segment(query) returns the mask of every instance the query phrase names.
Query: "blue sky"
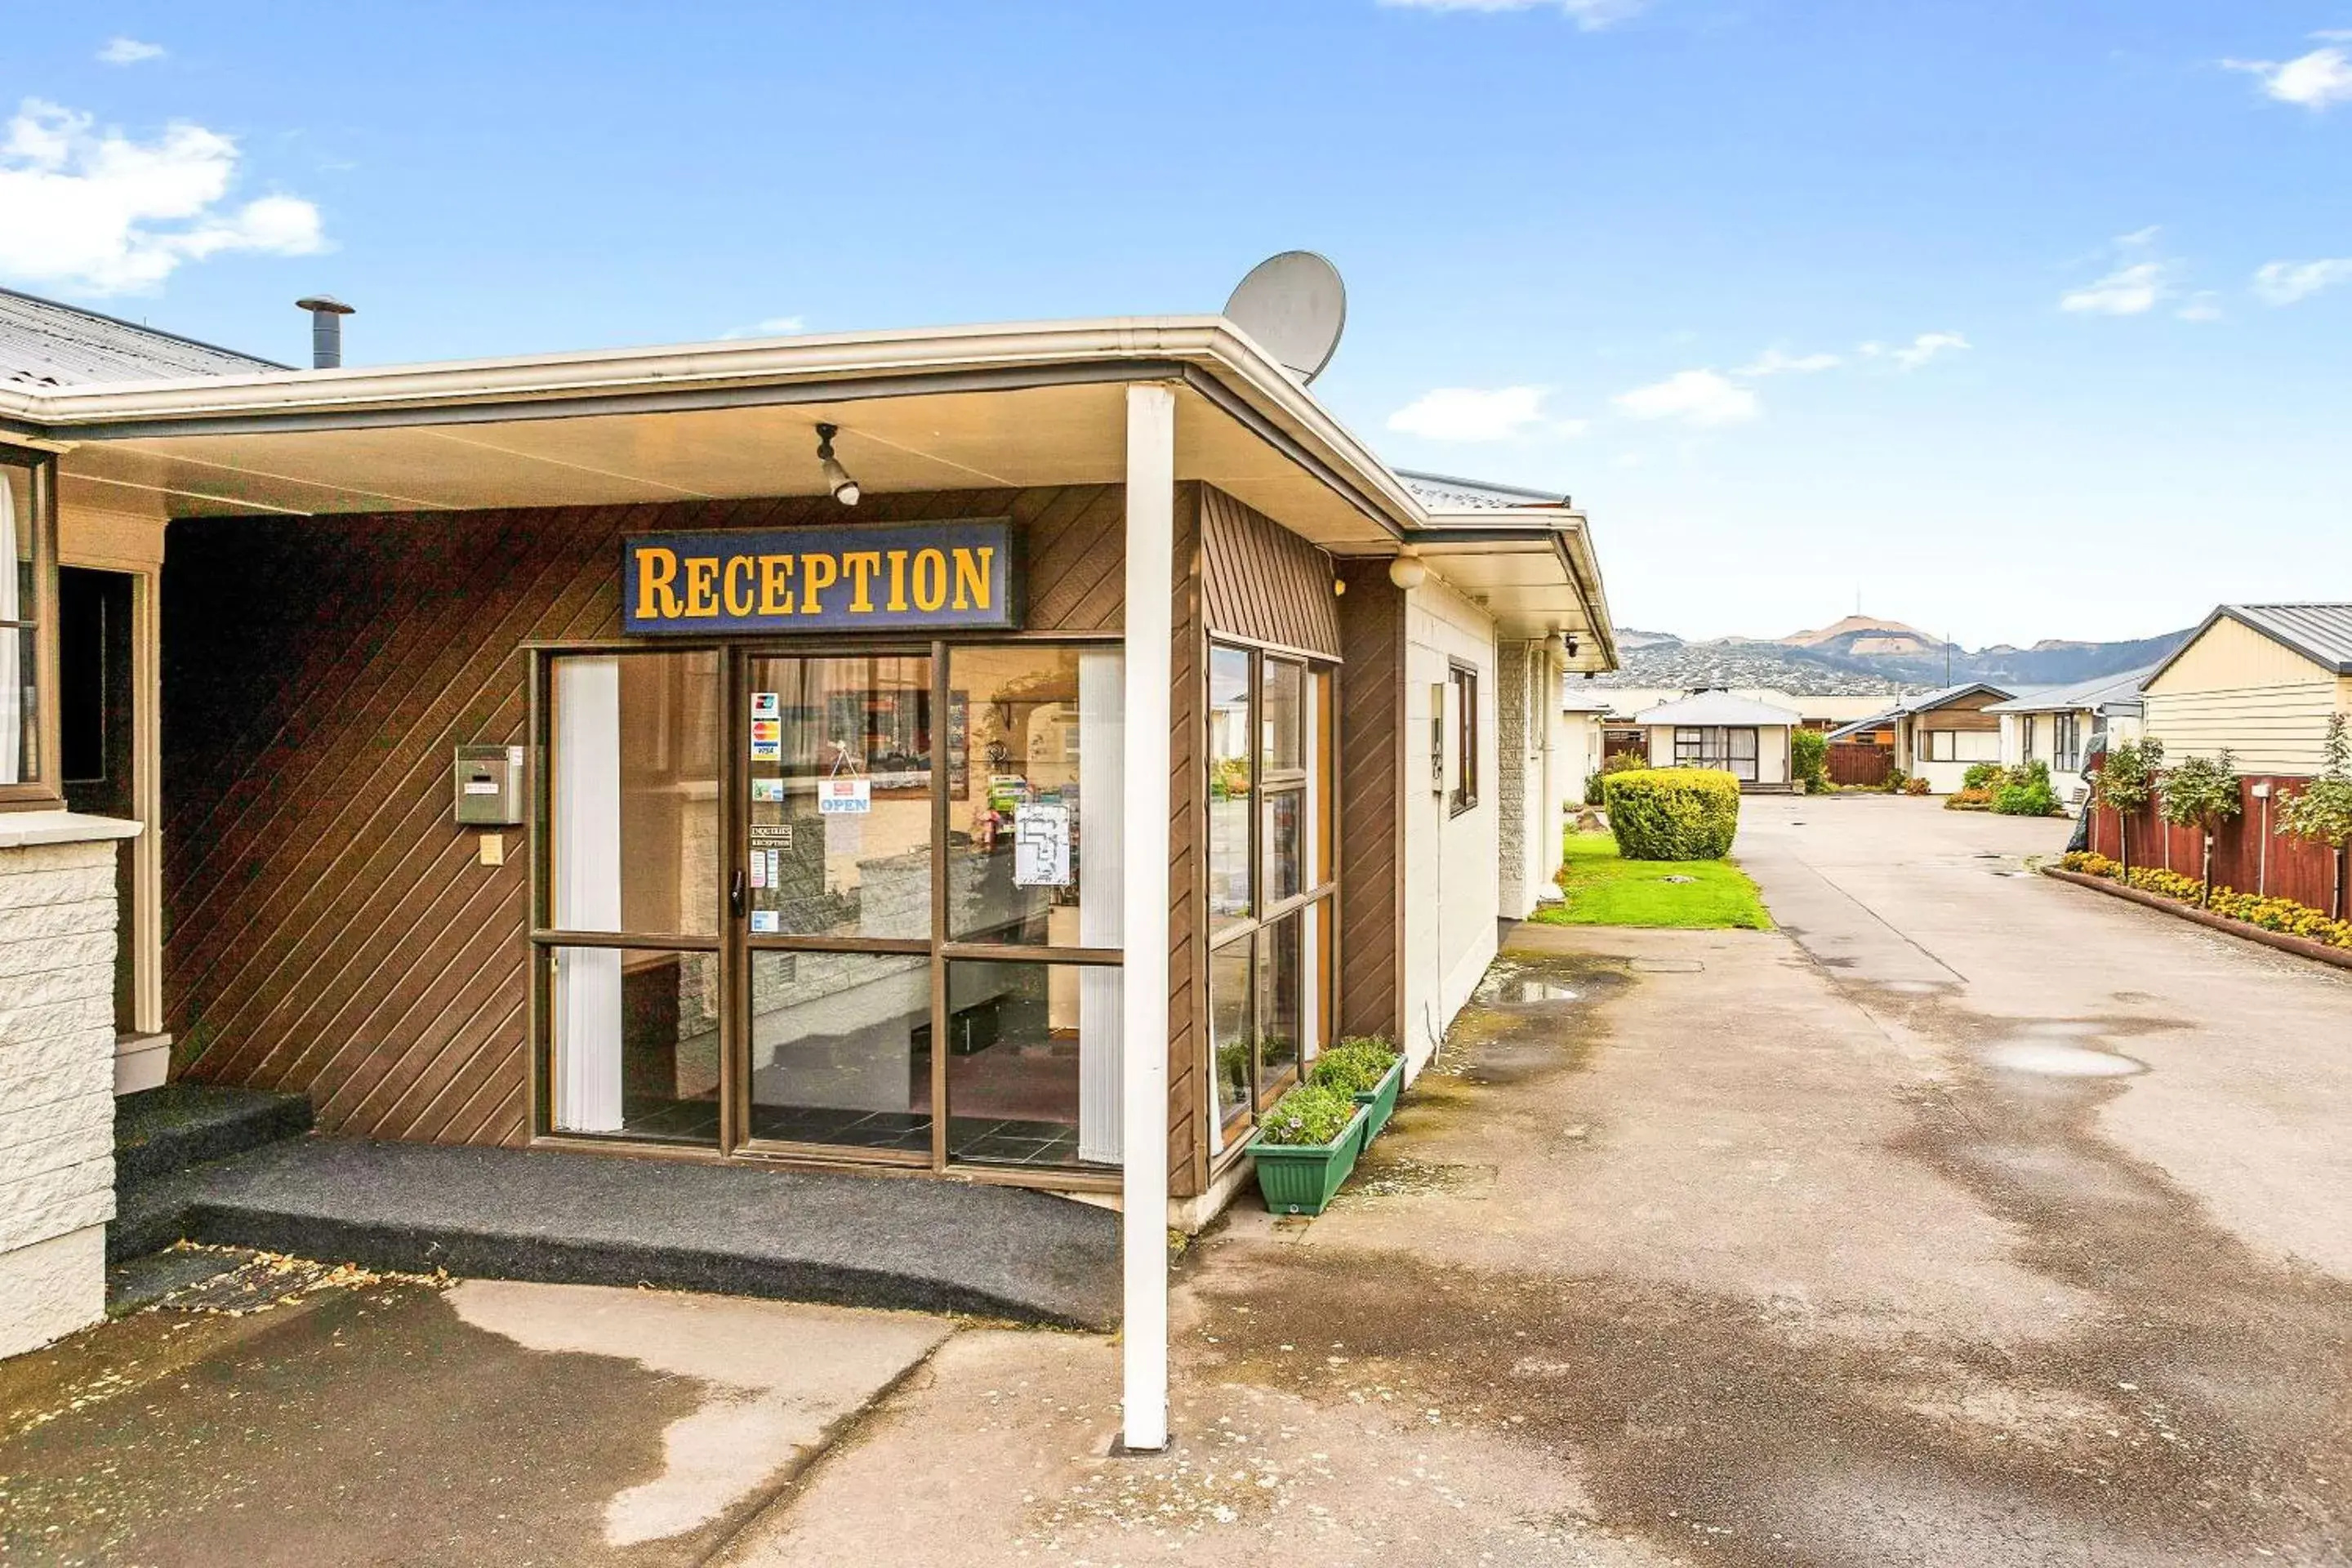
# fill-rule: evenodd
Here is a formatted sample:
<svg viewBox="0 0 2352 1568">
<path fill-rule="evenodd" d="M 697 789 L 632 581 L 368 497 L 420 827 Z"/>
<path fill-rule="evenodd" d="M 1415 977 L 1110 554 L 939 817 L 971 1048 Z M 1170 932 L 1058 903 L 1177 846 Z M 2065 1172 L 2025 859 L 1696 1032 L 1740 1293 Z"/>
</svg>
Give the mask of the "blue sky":
<svg viewBox="0 0 2352 1568">
<path fill-rule="evenodd" d="M 808 330 L 1213 309 L 1256 258 L 1295 246 L 1329 254 L 1349 282 L 1349 333 L 1318 393 L 1392 463 L 1562 488 L 1590 510 L 1620 621 L 1690 635 L 1777 635 L 1864 606 L 1969 642 L 2147 635 L 2190 623 L 2218 600 L 2352 596 L 2352 4 L 1626 0 L 752 5 L 40 6 L 0 0 L 0 280 L 291 361 L 306 352 L 296 294 L 323 289 L 354 302 L 353 363 L 706 338 L 795 321 Z"/>
</svg>

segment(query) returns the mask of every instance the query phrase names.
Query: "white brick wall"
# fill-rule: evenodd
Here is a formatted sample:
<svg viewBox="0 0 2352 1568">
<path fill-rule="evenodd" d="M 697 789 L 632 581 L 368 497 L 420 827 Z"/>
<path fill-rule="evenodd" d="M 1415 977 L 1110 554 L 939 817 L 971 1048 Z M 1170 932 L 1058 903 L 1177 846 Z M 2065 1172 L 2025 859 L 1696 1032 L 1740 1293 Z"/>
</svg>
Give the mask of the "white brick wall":
<svg viewBox="0 0 2352 1568">
<path fill-rule="evenodd" d="M 103 1313 L 103 1226 L 114 1215 L 112 1114 L 116 842 L 105 841 L 0 847 L 0 1355 L 17 1353 L 98 1320 Z"/>
</svg>

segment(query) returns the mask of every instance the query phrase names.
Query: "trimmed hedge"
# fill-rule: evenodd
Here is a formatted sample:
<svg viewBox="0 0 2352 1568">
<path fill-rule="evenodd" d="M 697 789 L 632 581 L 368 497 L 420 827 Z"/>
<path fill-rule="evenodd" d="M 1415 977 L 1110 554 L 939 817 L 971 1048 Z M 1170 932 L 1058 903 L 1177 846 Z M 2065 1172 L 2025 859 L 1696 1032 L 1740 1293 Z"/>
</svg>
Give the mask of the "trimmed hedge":
<svg viewBox="0 0 2352 1568">
<path fill-rule="evenodd" d="M 1720 858 L 1727 853 L 1737 830 L 1739 804 L 1738 781 L 1726 771 L 1675 767 L 1619 773 L 1603 779 L 1610 824 L 1622 857 L 1637 860 L 1687 860 Z"/>
</svg>

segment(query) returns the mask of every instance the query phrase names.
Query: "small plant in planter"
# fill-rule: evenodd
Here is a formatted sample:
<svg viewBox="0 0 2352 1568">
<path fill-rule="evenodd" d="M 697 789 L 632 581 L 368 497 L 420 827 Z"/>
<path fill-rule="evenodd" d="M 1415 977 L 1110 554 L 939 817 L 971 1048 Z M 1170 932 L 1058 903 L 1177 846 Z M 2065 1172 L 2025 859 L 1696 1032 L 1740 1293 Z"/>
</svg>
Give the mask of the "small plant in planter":
<svg viewBox="0 0 2352 1568">
<path fill-rule="evenodd" d="M 2347 917 L 2347 876 L 2344 862 L 2348 846 L 2352 846 L 2352 736 L 2347 736 L 2346 719 L 2340 714 L 2331 718 L 2324 751 L 2324 770 L 2297 792 L 2283 795 L 2277 805 L 2275 832 L 2330 848 L 2338 861 L 2331 915 L 2340 921 Z"/>
<path fill-rule="evenodd" d="M 1319 1055 L 1310 1073 L 1309 1082 L 1349 1093 L 1357 1104 L 1370 1108 L 1367 1142 L 1383 1130 L 1394 1109 L 1403 1077 L 1403 1057 L 1384 1037 L 1349 1037 Z"/>
<path fill-rule="evenodd" d="M 2196 827 L 2201 832 L 2203 846 L 2202 905 L 2210 905 L 2213 893 L 2212 854 L 2215 836 L 2225 821 L 2239 815 L 2242 809 L 2242 783 L 2230 751 L 2225 747 L 2212 757 L 2191 755 L 2164 773 L 2158 784 L 2158 808 L 2163 819 L 2176 826 Z"/>
<path fill-rule="evenodd" d="M 1250 1145 L 1262 1197 L 1270 1211 L 1282 1214 L 1320 1215 L 1351 1171 L 1364 1142 L 1368 1110 L 1339 1089 L 1307 1082 L 1286 1091 L 1263 1119 L 1258 1134 Z"/>
<path fill-rule="evenodd" d="M 2093 791 L 2096 804 L 2117 813 L 2121 867 L 2127 872 L 2131 863 L 2130 822 L 2154 798 L 2162 770 L 2164 749 L 2160 739 L 2151 736 L 2137 742 L 2127 742 L 2110 749 L 2094 779 Z"/>
</svg>

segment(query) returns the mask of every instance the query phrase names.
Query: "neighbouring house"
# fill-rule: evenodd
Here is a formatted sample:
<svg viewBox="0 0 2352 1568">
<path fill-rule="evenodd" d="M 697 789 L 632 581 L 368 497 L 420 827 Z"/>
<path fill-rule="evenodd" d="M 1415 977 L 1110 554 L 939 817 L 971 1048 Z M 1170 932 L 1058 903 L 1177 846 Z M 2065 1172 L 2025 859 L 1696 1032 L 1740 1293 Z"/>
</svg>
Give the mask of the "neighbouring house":
<svg viewBox="0 0 2352 1568">
<path fill-rule="evenodd" d="M 1561 495 L 1400 475 L 1223 317 L 1179 316 L 832 334 L 406 365 L 291 370 L 37 300 L 0 339 L 0 545 L 10 559 L 0 760 L 0 974 L 37 977 L 37 1006 L 0 1007 L 0 1153 L 34 1180 L 0 1190 L 0 1350 L 47 1340 L 99 1313 L 118 1039 L 194 1080 L 306 1092 L 328 1134 L 875 1172 L 1044 1189 L 1127 1207 L 1130 1289 L 1146 1290 L 1169 1224 L 1196 1227 L 1242 1180 L 1257 1117 L 1333 1037 L 1390 1034 L 1419 1071 L 1496 949 L 1498 920 L 1530 910 L 1559 865 L 1560 805 L 1582 779 L 1563 744 L 1562 679 L 1618 663 L 1587 521 Z"/>
<path fill-rule="evenodd" d="M 1948 794 L 1959 789 L 1968 768 L 1979 763 L 2000 762 L 2000 720 L 1986 710 L 2026 692 L 1978 680 L 1906 697 L 1869 717 L 1830 731 L 1827 738 L 1833 744 L 1884 733 L 1892 750 L 1892 766 L 1910 776 L 1926 779 L 1931 793 Z"/>
<path fill-rule="evenodd" d="M 1797 710 L 1750 700 L 1726 691 L 1704 691 L 1646 710 L 1634 716 L 1634 723 L 1645 731 L 1649 760 L 1654 767 L 1690 766 L 1720 769 L 1731 773 L 1747 791 L 1787 791 L 1790 786 L 1790 732 L 1803 722 Z"/>
<path fill-rule="evenodd" d="M 2352 713 L 2352 603 L 2221 605 L 2140 683 L 2141 733 L 2164 744 L 2168 761 L 2228 751 L 2242 780 L 2241 811 L 2216 833 L 2211 851 L 2216 884 L 2304 903 L 2342 918 L 2352 911 L 2346 856 L 2273 832 L 2275 805 L 2321 770 L 2330 720 Z M 2199 830 L 2163 824 L 2151 807 L 2130 822 L 2128 846 L 2131 861 L 2198 874 L 2202 868 L 2203 843 Z M 2100 853 L 2120 858 L 2127 846 L 2114 811 L 2095 813 L 2092 844 Z"/>
<path fill-rule="evenodd" d="M 2078 805 L 2088 785 L 2084 764 L 2101 739 L 2111 744 L 2136 738 L 2141 731 L 2141 686 L 2154 667 L 2043 689 L 1992 705 L 1983 710 L 2000 718 L 2000 760 L 2004 767 L 2041 763 L 2048 766 L 2053 789 L 2060 798 Z"/>
<path fill-rule="evenodd" d="M 2316 773 L 2330 717 L 2352 712 L 2352 604 L 2221 605 L 2170 657 L 2149 671 L 2142 687 L 2145 732 L 2161 739 L 2170 754 L 2210 754 L 2227 748 L 2243 773 L 2296 777 Z"/>
<path fill-rule="evenodd" d="M 1606 757 L 1612 693 L 1572 680 L 1561 705 L 1562 723 L 1562 749 L 1574 781 L 1570 798 L 1572 803 L 1582 800 L 1583 780 L 1601 768 Z"/>
<path fill-rule="evenodd" d="M 1894 700 L 1885 694 L 1796 693 L 1771 687 L 1637 686 L 1595 681 L 1593 686 L 1612 700 L 1612 711 L 1624 721 L 1643 710 L 1707 690 L 1718 690 L 1741 699 L 1796 711 L 1803 727 L 1826 731 L 1876 714 Z"/>
</svg>

